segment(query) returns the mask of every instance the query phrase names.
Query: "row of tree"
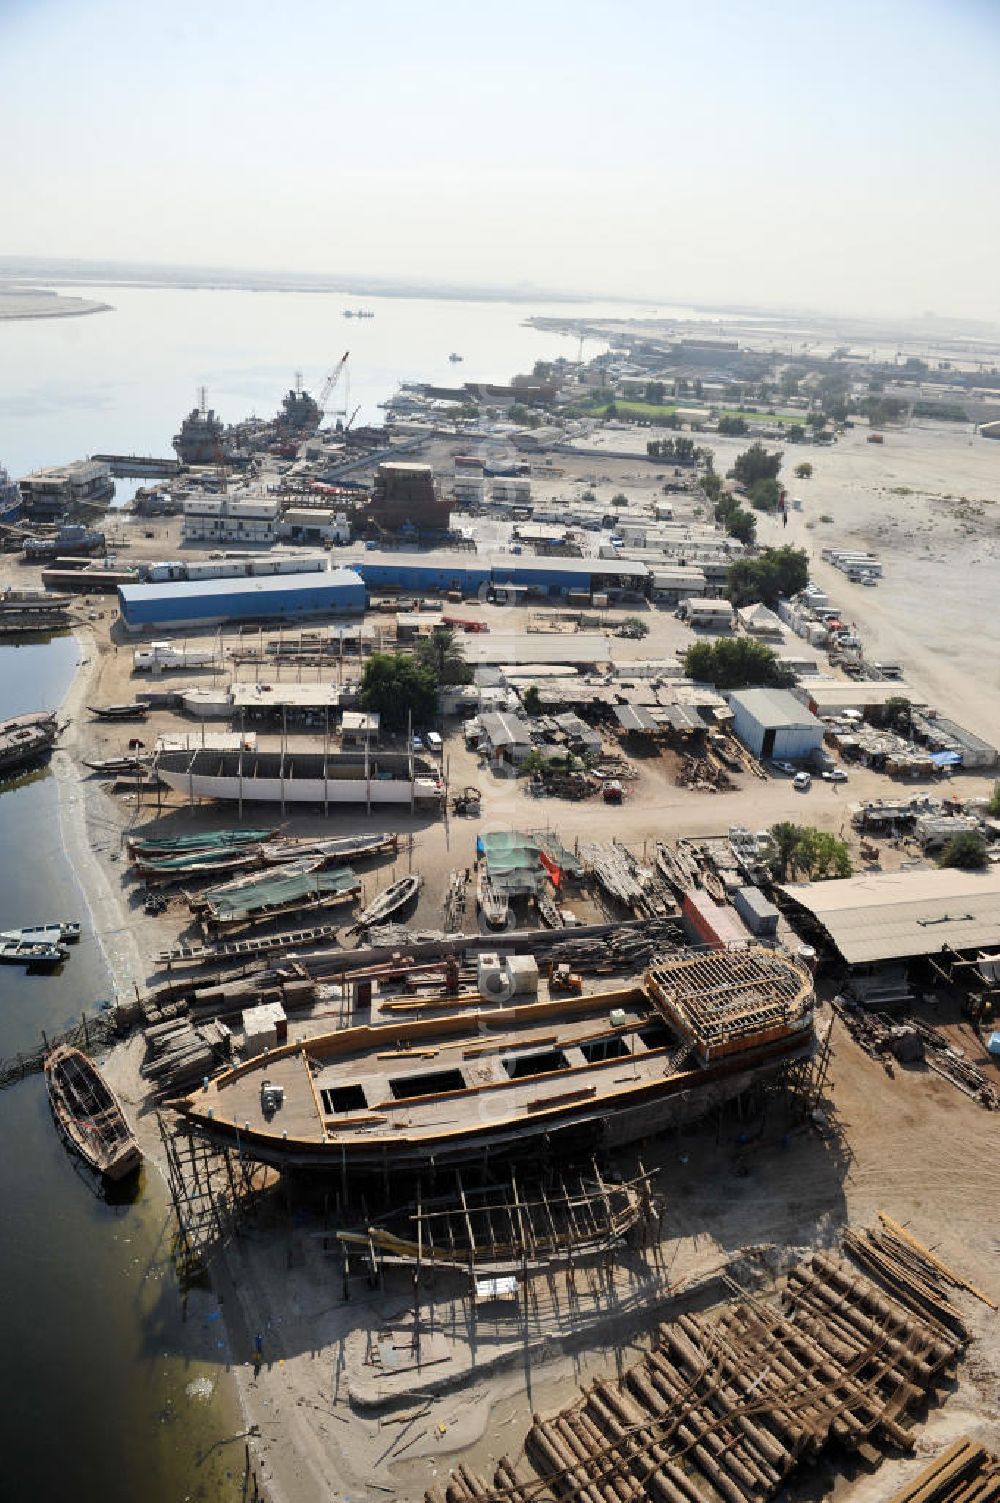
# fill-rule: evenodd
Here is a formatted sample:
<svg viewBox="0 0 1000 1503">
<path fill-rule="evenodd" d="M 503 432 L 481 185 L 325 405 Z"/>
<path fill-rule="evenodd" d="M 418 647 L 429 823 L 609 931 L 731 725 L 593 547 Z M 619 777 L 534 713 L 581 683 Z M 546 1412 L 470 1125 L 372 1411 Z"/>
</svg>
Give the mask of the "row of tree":
<svg viewBox="0 0 1000 1503">
<path fill-rule="evenodd" d="M 770 832 L 773 844 L 772 870 L 779 882 L 803 876 L 810 880 L 849 877 L 852 873 L 852 864 L 848 847 L 843 841 L 831 833 L 789 822 L 779 822 L 772 826 Z"/>
<path fill-rule="evenodd" d="M 698 449 L 693 439 L 686 437 L 682 437 L 648 441 L 646 447 L 648 457 L 680 465 L 693 465 L 705 452 Z"/>
<path fill-rule="evenodd" d="M 360 702 L 364 709 L 380 715 L 382 726 L 388 730 L 404 730 L 410 720 L 416 728 L 432 724 L 438 716 L 438 693 L 441 686 L 465 684 L 471 681 L 472 671 L 466 662 L 455 633 L 449 629 L 438 629 L 420 641 L 412 653 L 375 653 L 367 660 L 362 671 Z"/>
<path fill-rule="evenodd" d="M 684 660 L 684 673 L 690 678 L 699 682 L 712 684 L 722 692 L 753 687 L 790 687 L 794 680 L 793 674 L 766 645 L 748 636 L 719 638 L 715 641 L 697 641 L 687 648 Z"/>
<path fill-rule="evenodd" d="M 735 560 L 729 567 L 727 582 L 727 596 L 736 607 L 761 603 L 773 608 L 781 597 L 789 598 L 804 590 L 808 582 L 808 557 L 805 550 L 787 546 L 763 549 L 756 557 Z"/>
</svg>

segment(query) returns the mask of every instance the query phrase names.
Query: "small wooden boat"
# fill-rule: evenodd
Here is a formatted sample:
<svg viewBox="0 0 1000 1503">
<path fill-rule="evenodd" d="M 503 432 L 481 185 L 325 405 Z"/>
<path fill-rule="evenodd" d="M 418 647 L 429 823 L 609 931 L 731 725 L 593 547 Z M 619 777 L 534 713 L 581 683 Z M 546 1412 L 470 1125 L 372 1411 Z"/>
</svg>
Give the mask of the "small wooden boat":
<svg viewBox="0 0 1000 1503">
<path fill-rule="evenodd" d="M 141 1162 L 141 1153 L 117 1098 L 92 1061 L 80 1050 L 61 1044 L 47 1055 L 44 1068 L 49 1100 L 60 1132 L 90 1166 L 110 1181 L 120 1181 L 137 1169 Z"/>
<path fill-rule="evenodd" d="M 293 859 L 314 857 L 331 862 L 349 861 L 379 854 L 395 852 L 398 847 L 398 835 L 394 833 L 374 833 L 347 837 L 317 838 L 280 837 L 270 841 L 263 847 L 261 855 L 267 864 L 280 864 Z"/>
<path fill-rule="evenodd" d="M 393 883 L 376 897 L 363 911 L 351 927 L 353 931 L 361 931 L 375 924 L 383 922 L 407 903 L 418 893 L 422 878 L 417 874 L 408 874 Z"/>
<path fill-rule="evenodd" d="M 477 880 L 477 901 L 480 909 L 490 926 L 498 928 L 506 925 L 509 912 L 509 899 L 506 893 L 502 893 L 493 887 L 485 867 L 481 867 Z"/>
<path fill-rule="evenodd" d="M 133 859 L 133 867 L 149 883 L 168 883 L 200 876 L 223 876 L 227 873 L 259 868 L 262 863 L 259 848 L 223 852 L 207 851 L 167 857 L 142 856 Z"/>
<path fill-rule="evenodd" d="M 0 943 L 61 944 L 76 943 L 80 940 L 81 926 L 78 921 L 54 921 L 48 924 L 33 926 L 26 926 L 0 931 Z"/>
<path fill-rule="evenodd" d="M 114 721 L 135 720 L 145 720 L 149 712 L 147 705 L 134 700 L 133 702 L 114 704 L 103 706 L 87 706 L 90 713 L 100 720 Z"/>
<path fill-rule="evenodd" d="M 101 759 L 87 760 L 82 764 L 92 771 L 107 775 L 138 773 L 142 772 L 148 765 L 150 759 L 133 754 Z"/>
<path fill-rule="evenodd" d="M 168 857 L 190 854 L 236 850 L 248 846 L 255 846 L 270 840 L 275 833 L 274 829 L 239 829 L 231 830 L 210 830 L 173 836 L 128 836 L 128 848 L 134 856 Z"/>
</svg>

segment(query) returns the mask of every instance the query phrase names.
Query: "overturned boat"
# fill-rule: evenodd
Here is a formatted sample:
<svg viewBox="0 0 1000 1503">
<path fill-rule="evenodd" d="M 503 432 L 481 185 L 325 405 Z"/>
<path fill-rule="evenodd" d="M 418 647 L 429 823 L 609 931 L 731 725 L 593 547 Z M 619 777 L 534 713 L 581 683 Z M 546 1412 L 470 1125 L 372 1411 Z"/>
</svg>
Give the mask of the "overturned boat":
<svg viewBox="0 0 1000 1503">
<path fill-rule="evenodd" d="M 531 1151 L 536 1138 L 568 1153 L 586 1147 L 615 1148 L 696 1117 L 759 1081 L 777 1077 L 812 1051 L 814 995 L 811 976 L 801 965 L 781 953 L 753 946 L 741 951 L 682 954 L 649 968 L 641 983 L 621 990 L 537 1000 L 525 996 L 495 1007 L 451 1008 L 443 1016 L 348 1028 L 269 1051 L 266 1057 L 226 1070 L 177 1106 L 211 1138 L 271 1164 L 329 1164 L 341 1173 L 402 1170 L 482 1160 L 484 1155 Z M 261 1098 L 265 1078 L 272 1090 Z"/>
<path fill-rule="evenodd" d="M 92 1168 L 110 1181 L 120 1181 L 136 1170 L 141 1162 L 141 1153 L 117 1098 L 93 1062 L 79 1050 L 62 1044 L 50 1052 L 46 1058 L 44 1068 L 49 1100 L 59 1131 Z"/>
<path fill-rule="evenodd" d="M 243 750 L 216 750 L 201 747 L 194 750 L 172 749 L 159 752 L 155 767 L 163 783 L 190 799 L 203 798 L 241 802 L 329 804 L 356 803 L 368 806 L 395 803 L 440 805 L 443 789 L 440 769 L 424 758 L 403 753 L 331 753 L 298 751 L 258 752 Z"/>
</svg>

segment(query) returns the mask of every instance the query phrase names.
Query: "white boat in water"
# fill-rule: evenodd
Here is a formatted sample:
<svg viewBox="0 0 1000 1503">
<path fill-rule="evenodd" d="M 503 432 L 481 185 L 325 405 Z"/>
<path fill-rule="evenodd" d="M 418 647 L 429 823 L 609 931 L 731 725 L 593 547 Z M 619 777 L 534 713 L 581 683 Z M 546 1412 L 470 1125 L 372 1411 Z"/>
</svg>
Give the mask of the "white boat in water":
<svg viewBox="0 0 1000 1503">
<path fill-rule="evenodd" d="M 306 803 L 310 804 L 355 803 L 370 805 L 396 803 L 440 804 L 444 788 L 439 770 L 428 760 L 402 752 L 365 754 L 308 752 L 261 752 L 200 748 L 162 751 L 154 764 L 162 783 L 190 798 L 277 803 Z"/>
</svg>

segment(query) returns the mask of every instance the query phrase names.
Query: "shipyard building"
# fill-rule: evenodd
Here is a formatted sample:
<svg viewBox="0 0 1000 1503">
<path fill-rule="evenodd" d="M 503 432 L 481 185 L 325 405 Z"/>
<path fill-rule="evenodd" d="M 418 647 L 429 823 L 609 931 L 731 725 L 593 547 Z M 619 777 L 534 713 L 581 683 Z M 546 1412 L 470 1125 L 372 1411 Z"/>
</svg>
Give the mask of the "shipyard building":
<svg viewBox="0 0 1000 1503">
<path fill-rule="evenodd" d="M 229 578 L 123 585 L 118 588 L 119 607 L 123 621 L 128 630 L 186 628 L 266 620 L 297 621 L 334 614 L 364 612 L 366 605 L 366 590 L 362 578 L 351 569 L 335 569 L 324 574 L 284 575 L 235 579 Z"/>
</svg>

